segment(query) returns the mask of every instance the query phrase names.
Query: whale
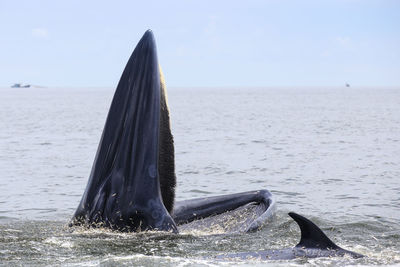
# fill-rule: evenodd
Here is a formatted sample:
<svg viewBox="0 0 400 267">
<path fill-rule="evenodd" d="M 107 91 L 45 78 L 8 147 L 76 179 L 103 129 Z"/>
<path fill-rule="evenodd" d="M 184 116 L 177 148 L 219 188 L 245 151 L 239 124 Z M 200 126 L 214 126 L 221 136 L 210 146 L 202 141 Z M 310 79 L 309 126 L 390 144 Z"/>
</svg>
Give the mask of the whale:
<svg viewBox="0 0 400 267">
<path fill-rule="evenodd" d="M 80 225 L 90 227 L 102 227 L 125 232 L 134 232 L 151 230 L 179 232 L 178 226 L 184 225 L 207 218 L 239 209 L 253 210 L 251 219 L 241 223 L 241 227 L 237 227 L 238 231 L 253 231 L 258 229 L 274 215 L 275 201 L 268 189 L 175 202 L 175 193 L 176 183 L 174 145 L 165 83 L 161 68 L 158 62 L 155 39 L 152 31 L 148 30 L 139 41 L 127 63 L 114 94 L 85 191 L 69 225 Z"/>
<path fill-rule="evenodd" d="M 327 236 L 320 228 L 307 218 L 290 211 L 289 215 L 299 226 L 301 233 L 301 237 L 299 242 L 294 248 L 275 249 L 253 252 L 243 252 L 228 254 L 224 254 L 214 257 L 214 259 L 226 261 L 227 260 L 247 260 L 251 259 L 256 260 L 291 260 L 297 258 L 307 258 L 330 257 L 339 257 L 348 256 L 354 258 L 360 258 L 365 257 L 361 254 L 344 249 L 338 246 L 331 240 Z"/>
<path fill-rule="evenodd" d="M 166 87 L 163 74 L 158 60 L 155 40 L 152 30 L 147 30 L 133 51 L 122 73 L 111 103 L 86 187 L 79 204 L 68 226 L 81 226 L 91 228 L 105 228 L 121 232 L 160 231 L 178 233 L 183 229 L 200 227 L 209 228 L 225 220 L 229 221 L 226 232 L 250 232 L 258 230 L 274 217 L 277 203 L 269 190 L 263 189 L 239 193 L 178 201 L 174 201 L 177 182 L 175 170 L 174 140 L 171 130 L 171 124 Z M 295 248 L 284 250 L 225 255 L 220 258 L 233 257 L 240 258 L 252 256 L 275 259 L 288 259 L 302 255 L 309 257 L 316 255 L 342 255 L 351 253 L 336 246 L 323 233 L 320 229 L 307 219 L 294 213 L 289 214 L 299 225 L 302 232 L 301 242 Z M 245 217 L 241 221 L 236 217 Z"/>
</svg>

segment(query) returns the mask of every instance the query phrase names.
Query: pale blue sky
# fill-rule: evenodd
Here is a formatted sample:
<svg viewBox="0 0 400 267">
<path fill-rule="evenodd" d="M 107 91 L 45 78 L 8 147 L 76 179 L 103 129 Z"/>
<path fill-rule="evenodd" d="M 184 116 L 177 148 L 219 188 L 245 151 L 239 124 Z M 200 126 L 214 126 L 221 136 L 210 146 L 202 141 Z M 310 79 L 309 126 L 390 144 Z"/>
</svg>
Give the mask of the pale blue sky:
<svg viewBox="0 0 400 267">
<path fill-rule="evenodd" d="M 0 0 L 0 86 L 8 86 L 15 82 L 21 82 L 49 86 L 115 86 L 132 51 L 146 29 L 152 29 L 157 41 L 159 60 L 165 75 L 167 86 L 340 86 L 347 82 L 355 86 L 400 86 L 400 1 L 379 0 L 295 1 L 107 1 L 38 1 Z"/>
</svg>

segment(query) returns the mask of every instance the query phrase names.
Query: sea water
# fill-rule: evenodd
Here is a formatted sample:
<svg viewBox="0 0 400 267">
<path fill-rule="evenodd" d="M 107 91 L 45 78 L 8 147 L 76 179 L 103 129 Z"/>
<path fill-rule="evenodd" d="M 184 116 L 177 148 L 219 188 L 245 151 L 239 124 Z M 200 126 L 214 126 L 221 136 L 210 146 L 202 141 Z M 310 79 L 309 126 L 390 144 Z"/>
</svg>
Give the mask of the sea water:
<svg viewBox="0 0 400 267">
<path fill-rule="evenodd" d="M 296 246 L 299 239 L 299 227 L 286 215 L 290 210 L 305 215 L 321 227 L 338 245 L 368 256 L 362 259 L 340 258 L 298 259 L 292 261 L 266 262 L 251 260 L 235 262 L 240 265 L 296 265 L 306 263 L 310 265 L 365 265 L 400 264 L 400 88 L 171 88 L 168 92 L 176 154 L 177 200 L 262 189 L 270 189 L 277 202 L 277 217 L 260 231 L 248 234 L 229 234 L 187 232 L 179 235 L 160 233 L 123 234 L 99 229 L 91 230 L 71 228 L 67 226 L 84 192 L 114 90 L 110 88 L 34 88 L 16 89 L 0 88 L 0 265 L 66 265 L 87 266 L 98 265 L 186 266 L 231 265 L 207 259 L 217 254 Z"/>
</svg>

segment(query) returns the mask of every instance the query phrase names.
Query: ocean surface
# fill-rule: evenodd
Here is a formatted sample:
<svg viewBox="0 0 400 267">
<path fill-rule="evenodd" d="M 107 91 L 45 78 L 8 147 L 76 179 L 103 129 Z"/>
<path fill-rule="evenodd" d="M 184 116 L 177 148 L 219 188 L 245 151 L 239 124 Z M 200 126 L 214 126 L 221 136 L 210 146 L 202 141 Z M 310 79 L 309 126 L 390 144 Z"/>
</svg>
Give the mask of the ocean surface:
<svg viewBox="0 0 400 267">
<path fill-rule="evenodd" d="M 101 230 L 71 228 L 67 226 L 84 192 L 113 93 L 114 88 L 32 88 L 18 89 L 0 88 L 0 265 L 49 265 L 90 266 L 97 265 L 186 266 L 231 265 L 232 262 L 217 262 L 207 257 L 225 253 L 292 247 L 298 243 L 299 229 L 286 213 L 292 211 L 305 215 L 321 227 L 334 242 L 343 247 L 368 256 L 361 259 L 339 258 L 299 259 L 288 261 L 266 262 L 251 260 L 233 262 L 239 266 L 294 266 L 306 264 L 311 266 L 376 265 L 400 265 L 400 88 L 322 88 L 172 88 L 168 90 L 173 132 L 175 140 L 177 179 L 177 200 L 218 195 L 260 189 L 270 189 L 277 202 L 277 214 L 274 220 L 256 233 L 223 235 L 213 232 L 186 232 L 178 235 L 161 233 L 124 234 Z"/>
</svg>

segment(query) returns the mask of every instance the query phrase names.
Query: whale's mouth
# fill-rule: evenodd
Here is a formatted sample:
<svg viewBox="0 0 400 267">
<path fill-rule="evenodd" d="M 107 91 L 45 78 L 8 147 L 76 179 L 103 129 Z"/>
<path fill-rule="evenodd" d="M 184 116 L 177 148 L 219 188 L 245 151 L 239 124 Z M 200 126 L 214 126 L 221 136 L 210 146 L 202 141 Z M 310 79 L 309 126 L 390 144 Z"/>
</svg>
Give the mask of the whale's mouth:
<svg viewBox="0 0 400 267">
<path fill-rule="evenodd" d="M 91 227 L 104 227 L 120 231 L 162 230 L 177 232 L 177 225 L 188 224 L 209 227 L 217 224 L 213 221 L 220 221 L 225 225 L 237 222 L 238 227 L 224 229 L 231 232 L 240 231 L 252 231 L 261 227 L 263 222 L 271 216 L 273 204 L 270 192 L 262 190 L 189 200 L 178 203 L 174 209 L 174 202 L 176 179 L 175 174 L 173 137 L 171 133 L 169 113 L 166 92 L 160 67 L 158 63 L 155 40 L 151 31 L 147 31 L 137 45 L 127 63 L 118 85 L 110 108 L 85 192 L 70 225 L 85 225 Z M 243 221 L 223 213 L 235 210 L 249 203 L 254 203 L 259 206 L 245 214 L 243 208 L 230 214 L 243 214 Z"/>
<path fill-rule="evenodd" d="M 85 193 L 71 223 L 74 224 L 100 225 L 123 231 L 149 230 L 153 229 L 164 230 L 177 230 L 169 213 L 173 208 L 174 191 L 176 182 L 174 168 L 174 150 L 164 84 L 160 72 L 157 56 L 155 39 L 151 31 L 147 31 L 136 46 L 124 70 L 116 90 L 106 121 Z"/>
</svg>

